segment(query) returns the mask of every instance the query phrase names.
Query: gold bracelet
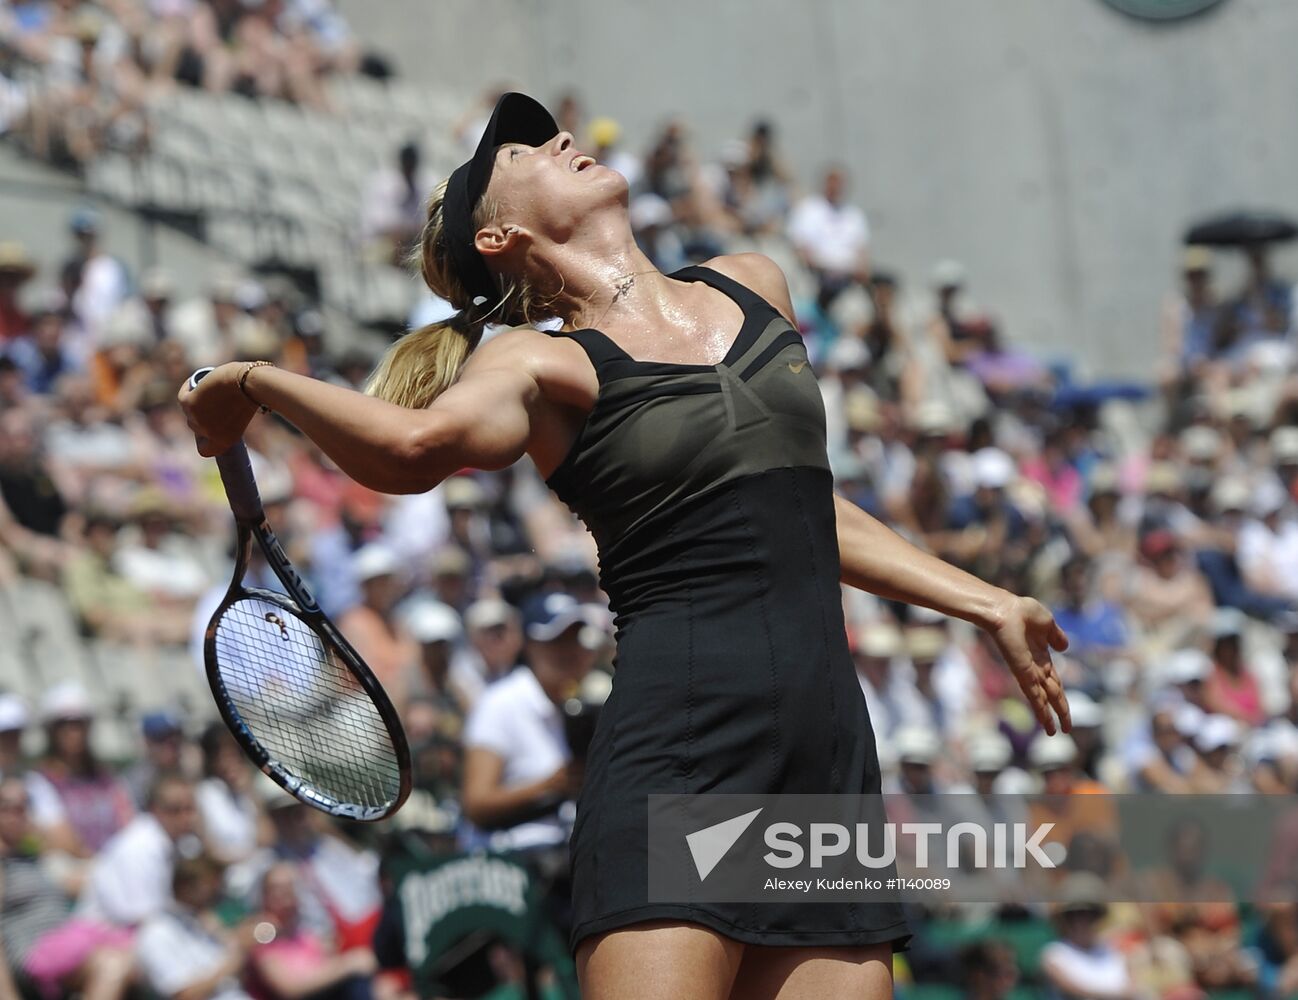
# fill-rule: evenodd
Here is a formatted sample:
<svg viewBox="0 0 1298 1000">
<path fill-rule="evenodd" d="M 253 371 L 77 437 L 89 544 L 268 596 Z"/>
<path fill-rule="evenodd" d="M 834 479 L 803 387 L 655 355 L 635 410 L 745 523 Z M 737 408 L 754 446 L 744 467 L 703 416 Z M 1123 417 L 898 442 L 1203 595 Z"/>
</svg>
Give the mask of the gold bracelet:
<svg viewBox="0 0 1298 1000">
<path fill-rule="evenodd" d="M 260 412 L 264 414 L 271 412 L 270 408 L 254 399 L 246 388 L 246 381 L 250 373 L 254 368 L 266 366 L 273 366 L 273 362 L 266 360 L 259 360 L 246 363 L 237 380 L 238 389 L 251 401 L 258 406 Z"/>
</svg>

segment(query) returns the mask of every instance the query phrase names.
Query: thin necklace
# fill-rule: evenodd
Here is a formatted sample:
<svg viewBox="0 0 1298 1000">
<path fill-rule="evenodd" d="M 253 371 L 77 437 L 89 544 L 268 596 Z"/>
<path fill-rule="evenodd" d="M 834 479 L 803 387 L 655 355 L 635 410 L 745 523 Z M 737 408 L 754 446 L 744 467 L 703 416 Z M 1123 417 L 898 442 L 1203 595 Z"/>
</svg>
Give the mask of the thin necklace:
<svg viewBox="0 0 1298 1000">
<path fill-rule="evenodd" d="M 626 296 L 634 286 L 636 277 L 643 274 L 658 273 L 656 268 L 639 272 L 635 272 L 620 276 L 614 280 L 615 292 L 610 302 L 594 325 L 595 329 L 599 327 L 615 303 Z"/>
</svg>

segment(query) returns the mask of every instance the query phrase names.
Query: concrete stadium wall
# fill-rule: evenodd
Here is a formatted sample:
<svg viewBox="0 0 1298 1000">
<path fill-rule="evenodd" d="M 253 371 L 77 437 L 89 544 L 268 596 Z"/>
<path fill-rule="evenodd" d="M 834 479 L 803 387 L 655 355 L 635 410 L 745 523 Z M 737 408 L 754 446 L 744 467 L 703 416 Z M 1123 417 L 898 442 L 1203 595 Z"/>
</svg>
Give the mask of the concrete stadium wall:
<svg viewBox="0 0 1298 1000">
<path fill-rule="evenodd" d="M 1049 355 L 1076 355 L 1093 374 L 1147 374 L 1157 349 L 1158 301 L 1174 275 L 1178 237 L 1189 219 L 1215 209 L 1244 205 L 1298 210 L 1298 139 L 1293 104 L 1298 92 L 1298 4 L 1290 0 L 1226 0 L 1203 16 L 1164 25 L 1136 21 L 1092 0 L 451 0 L 339 0 L 361 37 L 390 54 L 406 77 L 473 95 L 496 81 L 510 81 L 549 100 L 570 87 L 583 96 L 588 112 L 616 116 L 640 145 L 657 123 L 678 114 L 693 127 L 700 152 L 711 155 L 759 114 L 775 121 L 786 154 L 801 166 L 808 184 L 829 159 L 847 162 L 855 177 L 854 194 L 873 220 L 876 259 L 921 285 L 938 257 L 954 256 L 967 263 L 974 295 L 1002 316 L 1007 337 Z M 1298 277 L 1298 260 L 1289 252 L 1277 262 Z"/>
</svg>

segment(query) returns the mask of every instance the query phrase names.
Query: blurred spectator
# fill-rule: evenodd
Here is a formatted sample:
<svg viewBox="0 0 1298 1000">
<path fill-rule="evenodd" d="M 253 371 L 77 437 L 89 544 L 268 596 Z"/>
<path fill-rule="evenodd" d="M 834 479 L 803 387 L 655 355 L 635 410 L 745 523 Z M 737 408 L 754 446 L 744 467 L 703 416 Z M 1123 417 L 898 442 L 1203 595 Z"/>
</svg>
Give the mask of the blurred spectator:
<svg viewBox="0 0 1298 1000">
<path fill-rule="evenodd" d="M 138 296 L 127 298 L 117 307 L 112 316 L 112 322 L 146 331 L 146 340 L 152 344 L 158 344 L 172 337 L 171 327 L 173 307 L 174 282 L 170 273 L 162 268 L 154 268 L 145 272 L 140 278 Z"/>
<path fill-rule="evenodd" d="M 420 600 L 403 615 L 406 629 L 420 648 L 419 669 L 410 678 L 409 689 L 419 697 L 432 700 L 448 718 L 448 724 L 460 729 L 472 697 L 462 689 L 458 677 L 453 674 L 452 667 L 456 645 L 462 636 L 463 630 L 459 615 L 450 607 L 437 601 Z"/>
<path fill-rule="evenodd" d="M 959 301 L 967 280 L 965 266 L 958 261 L 946 258 L 935 265 L 932 278 L 932 286 L 936 295 L 934 314 L 929 326 L 929 335 L 940 350 L 943 358 L 952 366 L 963 366 L 974 353 L 981 349 L 980 331 L 975 321 L 977 317 L 962 307 Z"/>
<path fill-rule="evenodd" d="M 26 792 L 25 811 L 34 831 L 38 832 L 46 846 L 69 852 L 77 851 L 79 845 L 68 823 L 66 813 L 57 791 L 51 783 L 37 771 L 26 767 L 22 758 L 21 740 L 29 722 L 27 706 L 19 696 L 14 694 L 0 694 L 0 778 L 20 779 Z"/>
<path fill-rule="evenodd" d="M 30 332 L 13 340 L 8 347 L 8 355 L 22 371 L 28 388 L 36 395 L 49 395 L 64 376 L 83 374 L 85 360 L 80 351 L 65 334 L 66 328 L 64 317 L 56 301 L 47 296 L 30 314 Z"/>
<path fill-rule="evenodd" d="M 929 715 L 921 697 L 902 668 L 900 661 L 904 649 L 902 633 L 892 622 L 879 621 L 867 624 L 860 628 L 853 638 L 852 648 L 858 679 L 870 711 L 871 723 L 882 747 L 902 726 L 923 727 L 928 721 Z"/>
<path fill-rule="evenodd" d="M 264 815 L 253 793 L 255 770 L 223 722 L 212 722 L 203 731 L 201 742 L 203 776 L 196 789 L 196 800 L 207 850 L 219 863 L 230 864 L 247 860 L 270 838 Z"/>
<path fill-rule="evenodd" d="M 635 196 L 630 205 L 629 218 L 638 246 L 663 273 L 672 273 L 689 264 L 685 248 L 673 226 L 674 215 L 670 204 L 658 194 L 648 192 Z"/>
<path fill-rule="evenodd" d="M 1209 622 L 1213 609 L 1212 597 L 1206 581 L 1185 558 L 1180 542 L 1170 530 L 1157 529 L 1145 535 L 1140 542 L 1141 562 L 1132 573 L 1126 598 L 1128 609 L 1143 631 L 1142 647 L 1149 653 L 1163 652 L 1183 645 Z"/>
<path fill-rule="evenodd" d="M 1252 516 L 1239 527 L 1237 557 L 1241 574 L 1248 587 L 1259 594 L 1283 598 L 1289 602 L 1298 602 L 1298 525 L 1290 515 L 1291 498 L 1286 490 L 1276 479 L 1265 478 L 1251 490 L 1248 507 Z"/>
<path fill-rule="evenodd" d="M 249 957 L 247 981 L 251 995 L 257 1000 L 364 1000 L 371 994 L 370 981 L 378 966 L 373 951 L 367 947 L 359 947 L 332 954 L 322 941 L 301 926 L 296 873 L 292 865 L 276 864 L 267 870 L 260 883 L 260 911 L 256 918 L 258 929 L 269 928 L 257 936 Z"/>
<path fill-rule="evenodd" d="M 1119 951 L 1104 940 L 1099 929 L 1107 913 L 1105 884 L 1097 877 L 1086 872 L 1070 875 L 1062 892 L 1063 900 L 1055 907 L 1054 920 L 1058 938 L 1046 946 L 1041 953 L 1041 967 L 1047 985 L 1055 996 L 1097 998 L 1108 1000 L 1135 1000 L 1137 994 L 1127 962 Z"/>
<path fill-rule="evenodd" d="M 344 613 L 339 620 L 338 625 L 398 706 L 404 703 L 410 682 L 420 656 L 418 647 L 394 613 L 404 588 L 400 576 L 403 562 L 392 549 L 381 543 L 372 543 L 357 551 L 352 563 L 353 573 L 361 591 L 361 602 Z"/>
<path fill-rule="evenodd" d="M 465 727 L 465 772 L 462 804 L 465 816 L 487 834 L 493 848 L 517 850 L 557 845 L 567 841 L 568 821 L 561 816 L 560 805 L 576 798 L 582 778 L 582 762 L 573 758 L 565 739 L 560 707 L 594 666 L 596 654 L 589 632 L 602 626 L 591 610 L 564 593 L 534 596 L 524 611 L 525 664 L 485 690 L 470 714 Z"/>
<path fill-rule="evenodd" d="M 1018 969 L 1014 952 L 1007 943 L 993 939 L 982 939 L 966 945 L 960 952 L 959 961 L 960 974 L 966 1000 L 1005 1000 L 1013 991 L 1019 980 Z"/>
<path fill-rule="evenodd" d="M 47 751 L 39 766 L 39 772 L 56 790 L 65 813 L 81 845 L 92 854 L 98 852 L 132 819 L 134 807 L 128 788 L 109 768 L 98 760 L 92 745 L 92 734 L 95 712 L 85 689 L 78 683 L 69 681 L 50 687 L 41 698 L 40 713 L 47 737 Z"/>
<path fill-rule="evenodd" d="M 39 837 L 30 816 L 30 798 L 23 779 L 13 774 L 0 778 L 0 959 L 0 996 L 11 997 L 76 991 L 90 1000 L 116 1000 L 124 996 L 131 981 L 134 966 L 127 935 L 109 930 L 94 936 L 93 947 L 76 946 L 66 932 L 69 907 L 63 893 L 46 872 L 38 849 Z"/>
<path fill-rule="evenodd" d="M 723 196 L 728 210 L 734 215 L 740 232 L 748 236 L 768 236 L 778 233 L 784 225 L 790 206 L 791 175 L 775 148 L 774 129 L 771 123 L 763 120 L 755 123 L 748 135 L 727 158 L 727 185 Z"/>
<path fill-rule="evenodd" d="M 57 480 L 54 467 L 45 453 L 35 432 L 33 414 L 25 408 L 0 410 L 0 541 L 17 558 L 19 567 L 36 576 L 53 579 L 70 553 L 65 545 L 68 509 L 64 494 Z"/>
<path fill-rule="evenodd" d="M 177 530 L 177 518 L 166 496 L 160 490 L 150 487 L 137 493 L 132 504 L 133 538 L 121 546 L 113 562 L 126 580 L 147 594 L 155 607 L 177 609 L 187 621 L 195 602 L 209 584 L 208 574 L 195 555 L 192 543 Z"/>
<path fill-rule="evenodd" d="M 176 644 L 187 634 L 188 619 L 181 611 L 160 609 L 154 606 L 148 593 L 123 575 L 118 569 L 119 527 L 116 518 L 102 512 L 91 512 L 85 519 L 84 544 L 70 559 L 64 575 L 64 586 L 72 607 L 86 633 L 109 640 L 131 643 L 153 643 Z"/>
<path fill-rule="evenodd" d="M 488 683 L 501 678 L 512 671 L 519 662 L 523 647 L 523 638 L 518 612 L 500 598 L 485 598 L 469 606 L 464 615 L 464 624 L 470 644 L 473 672 Z M 472 692 L 475 701 L 480 691 Z"/>
<path fill-rule="evenodd" d="M 1213 615 L 1210 627 L 1214 668 L 1207 685 L 1206 700 L 1213 710 L 1251 726 L 1259 724 L 1265 718 L 1257 679 L 1244 663 L 1242 652 L 1244 615 L 1235 609 L 1218 609 Z"/>
<path fill-rule="evenodd" d="M 221 865 L 207 854 L 177 860 L 170 882 L 172 902 L 143 922 L 134 945 L 142 975 L 150 990 L 168 1000 L 188 1000 L 199 997 L 209 1000 L 249 1000 L 241 984 L 253 943 L 254 926 L 248 922 L 228 932 L 223 929 L 213 909 L 222 894 Z"/>
<path fill-rule="evenodd" d="M 846 171 L 840 167 L 832 167 L 825 172 L 820 193 L 806 196 L 794 206 L 788 222 L 788 235 L 802 262 L 817 279 L 817 305 L 825 311 L 850 284 L 868 282 L 870 232 L 865 213 L 846 201 L 848 181 Z"/>
<path fill-rule="evenodd" d="M 135 805 L 141 809 L 146 808 L 148 798 L 158 778 L 183 770 L 185 742 L 182 720 L 174 713 L 164 710 L 146 713 L 141 720 L 141 733 L 145 754 L 123 774 L 123 779 L 130 791 Z"/>
<path fill-rule="evenodd" d="M 639 158 L 621 147 L 622 129 L 616 121 L 610 118 L 603 117 L 592 119 L 587 128 L 590 146 L 590 153 L 597 161 L 622 174 L 631 190 L 636 189 L 642 177 L 643 169 Z"/>
<path fill-rule="evenodd" d="M 205 295 L 179 303 L 171 313 L 170 324 L 173 335 L 184 347 L 187 356 L 194 365 L 216 365 L 235 358 L 239 347 L 250 339 L 248 329 L 256 323 L 239 307 L 238 298 L 240 282 L 236 276 L 228 273 L 219 273 L 213 277 Z"/>
<path fill-rule="evenodd" d="M 1179 387 L 1182 382 L 1202 373 L 1204 365 L 1211 360 L 1216 349 L 1217 327 L 1221 320 L 1212 283 L 1212 251 L 1204 247 L 1187 247 L 1181 257 L 1181 272 L 1184 283 L 1183 291 L 1167 297 L 1163 309 L 1163 340 L 1169 367 L 1163 372 L 1164 383 Z"/>
<path fill-rule="evenodd" d="M 278 862 L 290 863 L 295 873 L 302 926 L 312 934 L 342 951 L 369 942 L 381 908 L 377 858 L 372 852 L 354 847 L 330 826 L 322 814 L 306 807 L 267 779 L 259 779 L 260 799 L 272 826 L 271 846 L 260 850 L 227 881 L 242 888 L 246 897 L 252 897 L 265 872 Z"/>
<path fill-rule="evenodd" d="M 80 271 L 80 282 L 72 305 L 76 315 L 94 338 L 102 333 L 115 310 L 126 300 L 130 290 L 129 279 L 124 264 L 103 249 L 100 239 L 100 215 L 92 209 L 83 207 L 75 211 L 70 218 L 69 225 L 75 246 L 68 263 L 76 262 Z"/>
<path fill-rule="evenodd" d="M 140 813 L 107 842 L 97 853 L 78 907 L 78 916 L 84 920 L 96 921 L 118 927 L 132 928 L 165 910 L 172 898 L 171 889 L 174 863 L 180 858 L 194 858 L 200 853 L 199 820 L 193 783 L 181 775 L 171 774 L 158 777 L 147 799 L 147 811 Z"/>
<path fill-rule="evenodd" d="M 1195 783 L 1198 791 L 1215 794 L 1248 791 L 1248 784 L 1242 771 L 1243 763 L 1239 755 L 1242 739 L 1241 726 L 1235 719 L 1223 714 L 1208 714 L 1203 719 L 1193 737 L 1193 743 L 1200 756 Z"/>
<path fill-rule="evenodd" d="M 29 332 L 31 328 L 31 319 L 18 302 L 20 290 L 35 274 L 37 270 L 21 243 L 3 241 L 0 245 L 0 344 L 10 341 Z"/>
<path fill-rule="evenodd" d="M 1269 996 L 1289 996 L 1298 990 L 1298 902 L 1286 901 L 1269 904 L 1262 911 L 1263 922 L 1258 938 L 1258 953 L 1261 958 L 1260 983 Z"/>
<path fill-rule="evenodd" d="M 1209 872 L 1209 843 L 1207 830 L 1199 820 L 1189 819 L 1172 824 L 1167 833 L 1167 866 L 1149 873 L 1143 897 L 1151 901 L 1144 909 L 1153 933 L 1173 938 L 1183 947 L 1190 961 L 1195 981 L 1205 989 L 1248 988 L 1256 982 L 1257 963 L 1242 950 L 1240 915 L 1230 886 Z"/>
<path fill-rule="evenodd" d="M 1053 608 L 1056 621 L 1070 639 L 1069 655 L 1098 666 L 1115 656 L 1128 652 L 1130 641 L 1122 609 L 1118 603 L 1104 599 L 1096 593 L 1094 565 L 1084 556 L 1073 556 L 1060 570 L 1062 601 Z"/>
<path fill-rule="evenodd" d="M 378 170 L 368 181 L 361 208 L 360 237 L 372 245 L 377 255 L 397 266 L 404 266 L 406 256 L 422 230 L 426 219 L 425 202 L 439 179 L 420 164 L 421 156 L 418 143 L 408 142 L 398 149 L 395 166 Z"/>
<path fill-rule="evenodd" d="M 1123 755 L 1127 769 L 1129 790 L 1133 792 L 1181 794 L 1191 791 L 1196 762 L 1195 753 L 1178 726 L 1176 703 L 1165 700 L 1151 713 L 1147 731 L 1134 734 Z M 1204 664 L 1205 676 L 1210 665 Z"/>
</svg>

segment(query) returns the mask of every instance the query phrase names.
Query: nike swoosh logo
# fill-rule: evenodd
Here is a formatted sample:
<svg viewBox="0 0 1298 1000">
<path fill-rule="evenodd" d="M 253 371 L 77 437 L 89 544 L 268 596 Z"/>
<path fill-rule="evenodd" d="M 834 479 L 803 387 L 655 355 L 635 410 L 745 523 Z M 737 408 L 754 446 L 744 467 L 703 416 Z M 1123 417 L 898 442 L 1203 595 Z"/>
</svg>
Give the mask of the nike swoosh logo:
<svg viewBox="0 0 1298 1000">
<path fill-rule="evenodd" d="M 807 364 L 806 360 L 805 361 L 793 362 L 788 363 L 789 370 L 794 374 L 799 374 Z"/>
</svg>

